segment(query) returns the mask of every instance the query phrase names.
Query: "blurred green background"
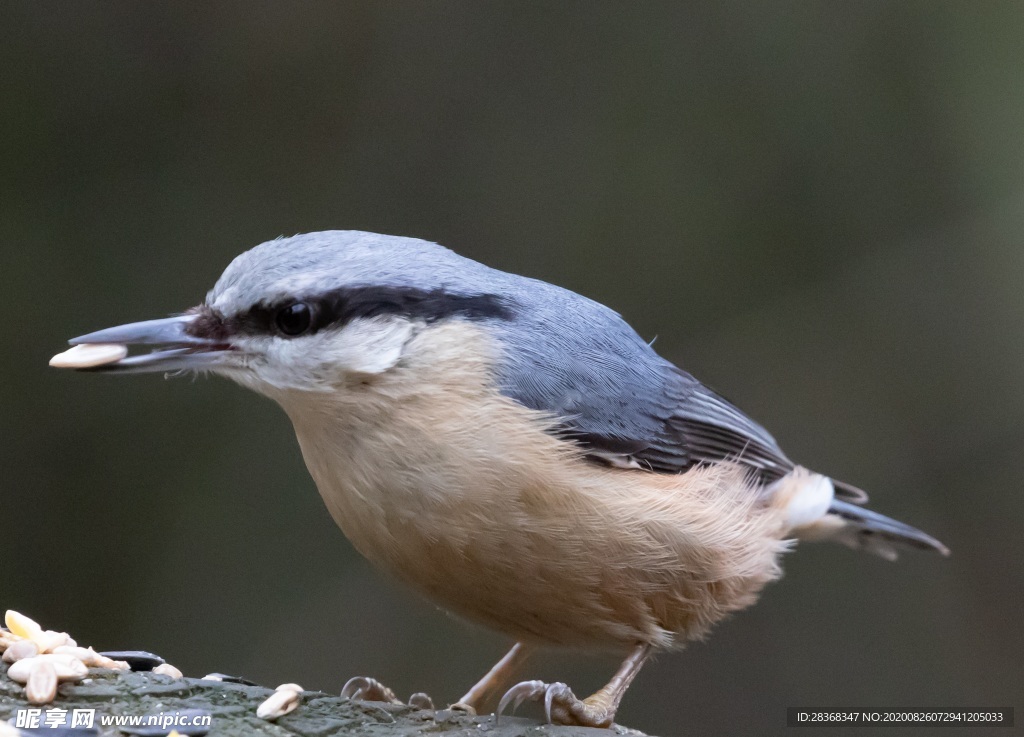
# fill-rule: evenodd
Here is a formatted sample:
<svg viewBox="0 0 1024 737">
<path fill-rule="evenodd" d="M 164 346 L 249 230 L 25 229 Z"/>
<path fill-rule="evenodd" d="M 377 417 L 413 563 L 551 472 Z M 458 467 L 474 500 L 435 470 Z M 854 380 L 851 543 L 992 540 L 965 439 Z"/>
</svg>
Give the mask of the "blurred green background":
<svg viewBox="0 0 1024 737">
<path fill-rule="evenodd" d="M 1024 706 L 1024 537 L 1022 531 L 1024 188 L 1024 4 L 920 2 L 443 2 L 251 3 L 7 2 L 0 6 L 0 210 L 4 312 L 0 327 L 1 602 L 91 645 L 152 649 L 194 676 L 220 671 L 336 692 L 350 675 L 376 675 L 404 695 L 419 689 L 453 701 L 504 652 L 505 640 L 449 618 L 369 568 L 334 527 L 305 471 L 288 420 L 273 404 L 220 380 L 96 377 L 47 369 L 46 362 L 71 336 L 126 321 L 162 316 L 198 303 L 233 255 L 275 236 L 337 227 L 425 237 L 498 267 L 556 282 L 614 306 L 661 350 L 767 425 L 795 460 L 871 490 L 875 509 L 922 527 L 952 547 L 951 559 L 909 554 L 895 564 L 835 546 L 806 546 L 786 560 L 787 576 L 703 642 L 647 666 L 625 700 L 620 722 L 663 735 L 783 734 L 786 706 Z M 603 683 L 616 665 L 607 658 L 555 652 L 537 661 L 527 676 L 565 680 L 580 694 Z"/>
</svg>

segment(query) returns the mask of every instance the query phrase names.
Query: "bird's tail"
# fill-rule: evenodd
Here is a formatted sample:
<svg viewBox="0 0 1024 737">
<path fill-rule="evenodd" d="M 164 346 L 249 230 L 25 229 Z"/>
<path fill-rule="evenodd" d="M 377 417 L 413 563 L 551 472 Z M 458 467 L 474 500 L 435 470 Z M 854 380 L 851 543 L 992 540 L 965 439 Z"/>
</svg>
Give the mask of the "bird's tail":
<svg viewBox="0 0 1024 737">
<path fill-rule="evenodd" d="M 775 502 L 785 508 L 790 532 L 800 540 L 834 540 L 855 549 L 865 550 L 890 560 L 896 559 L 900 547 L 936 551 L 948 556 L 949 551 L 942 543 L 918 529 L 868 509 L 850 500 L 862 503 L 867 501 L 867 495 L 859 490 L 803 468 L 797 467 L 767 488 Z"/>
</svg>

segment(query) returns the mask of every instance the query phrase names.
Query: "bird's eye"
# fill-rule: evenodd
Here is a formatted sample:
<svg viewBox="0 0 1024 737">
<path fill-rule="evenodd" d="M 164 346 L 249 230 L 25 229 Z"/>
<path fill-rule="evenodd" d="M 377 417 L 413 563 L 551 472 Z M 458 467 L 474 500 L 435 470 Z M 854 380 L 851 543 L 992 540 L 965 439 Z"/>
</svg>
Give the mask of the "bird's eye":
<svg viewBox="0 0 1024 737">
<path fill-rule="evenodd" d="M 281 333 L 287 336 L 294 337 L 306 332 L 310 329 L 312 321 L 312 313 L 308 303 L 296 302 L 282 308 L 277 313 L 275 318 L 276 324 Z"/>
</svg>

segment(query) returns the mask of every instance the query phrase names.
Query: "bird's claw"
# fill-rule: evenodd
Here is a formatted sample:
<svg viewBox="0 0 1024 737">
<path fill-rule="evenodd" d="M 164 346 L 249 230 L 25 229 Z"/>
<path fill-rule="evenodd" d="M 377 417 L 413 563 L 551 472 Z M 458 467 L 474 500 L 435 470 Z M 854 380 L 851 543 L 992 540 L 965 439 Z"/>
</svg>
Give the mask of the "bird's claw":
<svg viewBox="0 0 1024 737">
<path fill-rule="evenodd" d="M 375 679 L 366 677 L 352 677 L 342 688 L 340 696 L 344 698 L 404 705 L 392 690 Z M 432 699 L 425 693 L 419 692 L 411 695 L 407 704 L 415 708 L 433 710 L 434 706 Z"/>
<path fill-rule="evenodd" d="M 343 698 L 390 703 L 402 703 L 392 690 L 375 679 L 366 677 L 353 677 L 346 682 L 339 695 Z"/>
<path fill-rule="evenodd" d="M 500 701 L 496 714 L 497 718 L 511 705 L 513 713 L 524 701 L 543 701 L 545 714 L 548 723 L 564 725 L 602 727 L 608 726 L 611 720 L 603 709 L 599 709 L 577 698 L 566 684 L 557 682 L 549 684 L 538 680 L 521 682 L 507 691 Z"/>
<path fill-rule="evenodd" d="M 495 713 L 496 718 L 500 718 L 508 706 L 511 705 L 513 714 L 523 702 L 527 700 L 536 700 L 543 694 L 547 684 L 539 680 L 525 681 L 518 684 L 509 689 L 502 697 Z"/>
</svg>

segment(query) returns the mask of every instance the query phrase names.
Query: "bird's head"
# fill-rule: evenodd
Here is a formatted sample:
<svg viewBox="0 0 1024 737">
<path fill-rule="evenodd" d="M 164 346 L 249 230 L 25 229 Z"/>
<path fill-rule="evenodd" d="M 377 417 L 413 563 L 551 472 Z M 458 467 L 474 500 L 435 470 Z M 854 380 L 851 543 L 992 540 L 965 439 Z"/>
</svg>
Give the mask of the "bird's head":
<svg viewBox="0 0 1024 737">
<path fill-rule="evenodd" d="M 500 273 L 426 241 L 351 231 L 329 231 L 266 242 L 240 255 L 230 264 L 202 304 L 178 316 L 122 325 L 71 339 L 71 345 L 117 344 L 144 351 L 96 366 L 65 364 L 72 367 L 107 373 L 176 372 L 212 372 L 226 376 L 250 388 L 272 395 L 293 391 L 322 392 L 387 371 L 401 360 L 406 344 L 425 327 L 454 318 L 485 321 L 510 317 L 510 301 L 501 294 Z"/>
</svg>

